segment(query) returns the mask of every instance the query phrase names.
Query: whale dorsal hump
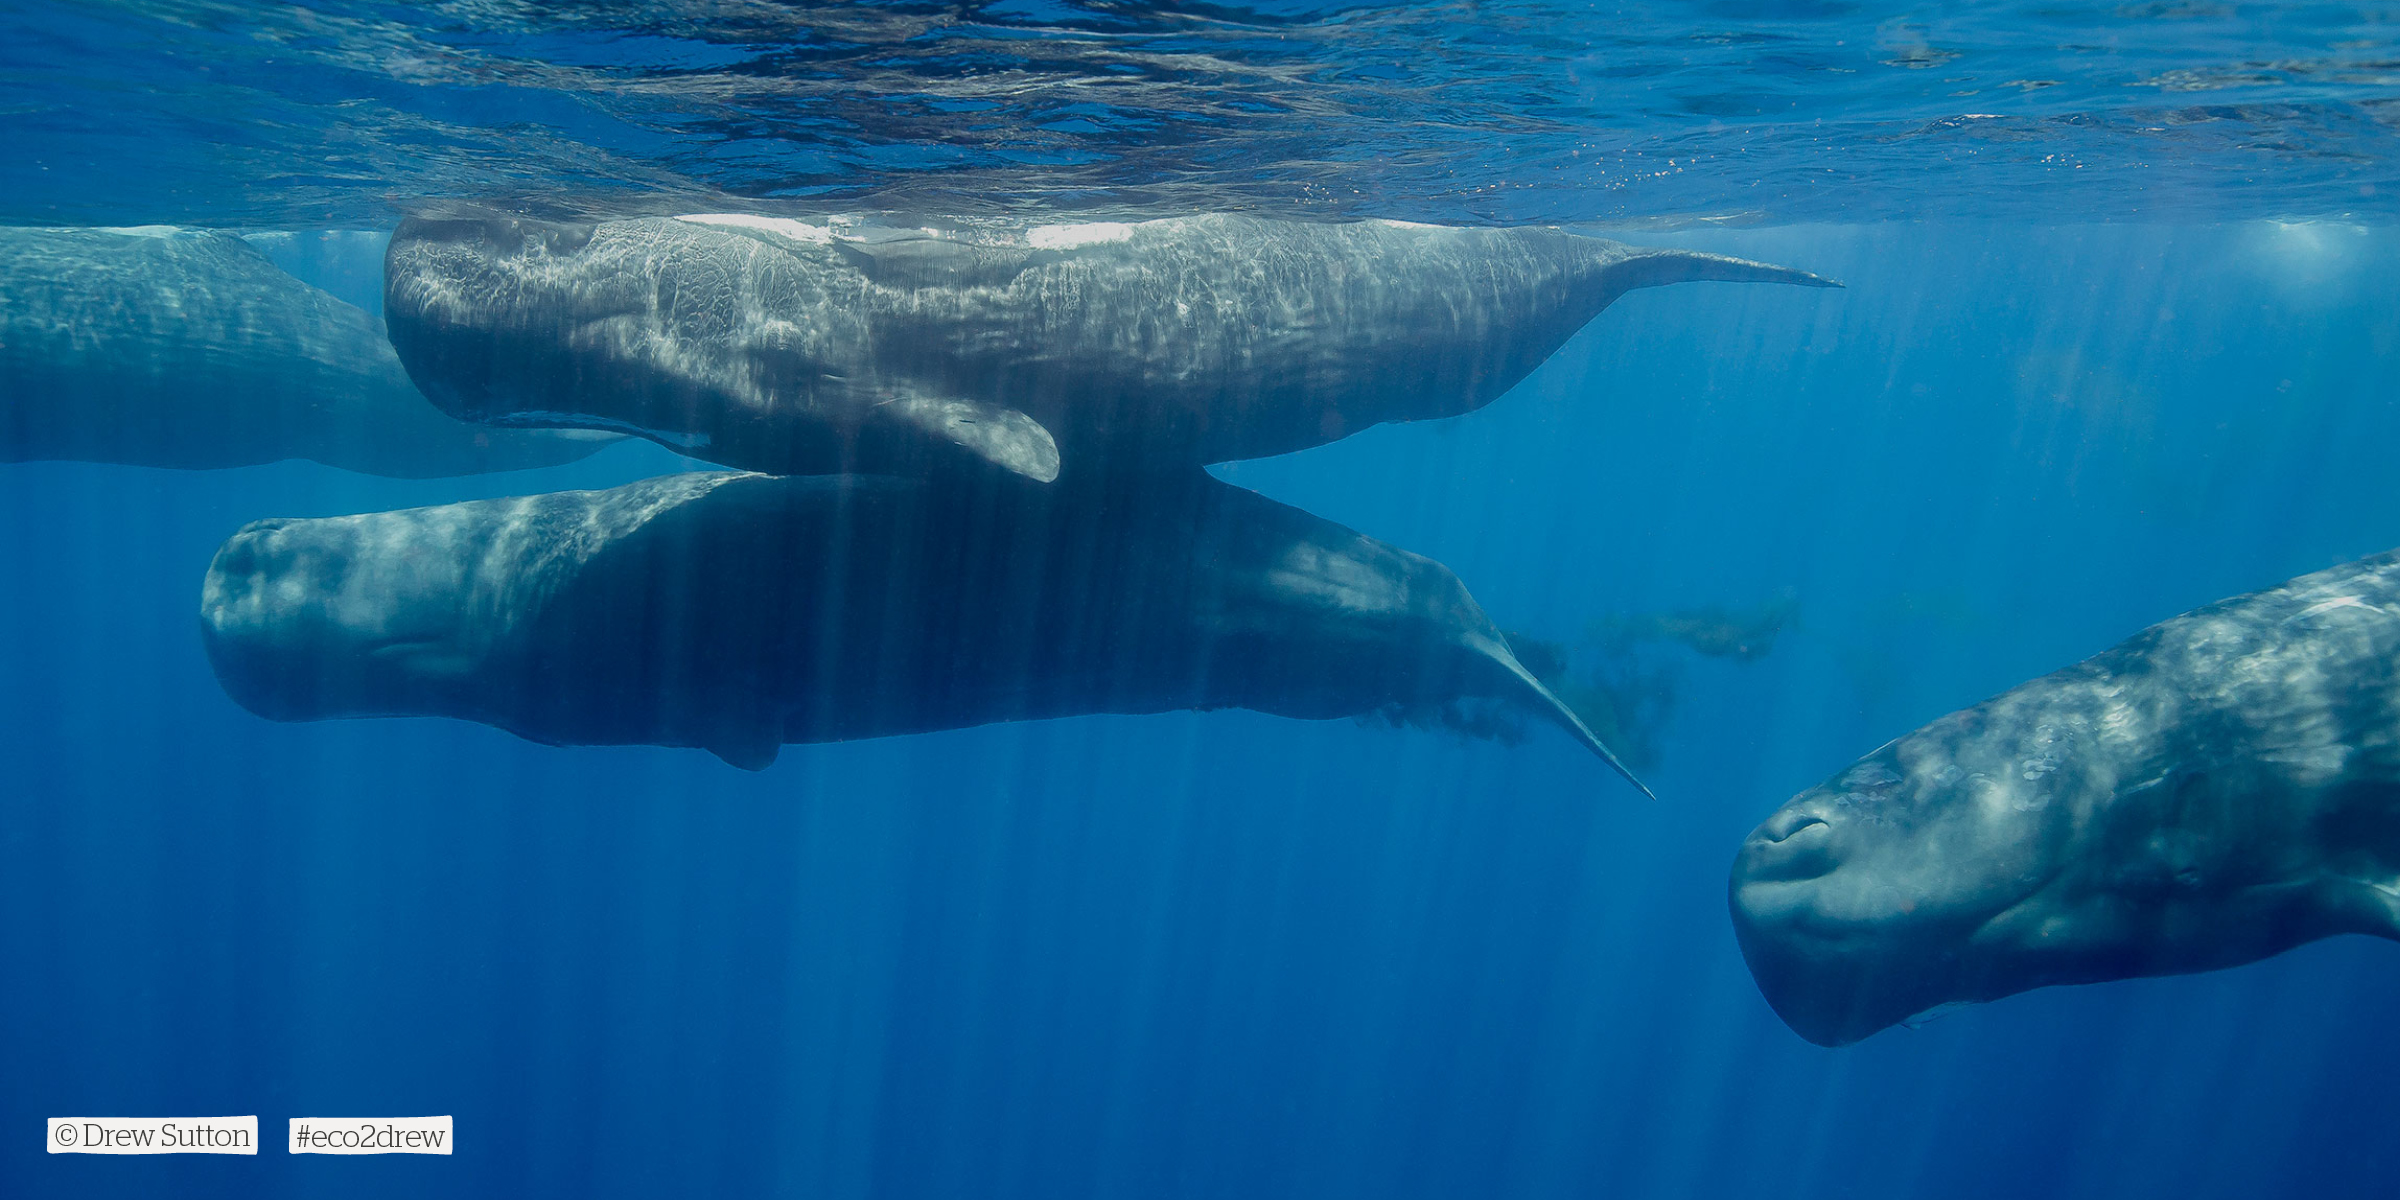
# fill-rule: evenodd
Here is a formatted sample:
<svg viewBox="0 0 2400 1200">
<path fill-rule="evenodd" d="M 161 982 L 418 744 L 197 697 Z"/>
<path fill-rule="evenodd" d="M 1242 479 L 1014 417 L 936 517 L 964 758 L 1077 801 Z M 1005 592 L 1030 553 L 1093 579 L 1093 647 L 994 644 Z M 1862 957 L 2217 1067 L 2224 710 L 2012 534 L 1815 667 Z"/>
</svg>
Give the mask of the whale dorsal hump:
<svg viewBox="0 0 2400 1200">
<path fill-rule="evenodd" d="M 778 759 L 782 741 L 780 722 L 756 713 L 751 719 L 736 719 L 713 731 L 704 748 L 731 766 L 748 771 L 763 771 Z"/>
</svg>

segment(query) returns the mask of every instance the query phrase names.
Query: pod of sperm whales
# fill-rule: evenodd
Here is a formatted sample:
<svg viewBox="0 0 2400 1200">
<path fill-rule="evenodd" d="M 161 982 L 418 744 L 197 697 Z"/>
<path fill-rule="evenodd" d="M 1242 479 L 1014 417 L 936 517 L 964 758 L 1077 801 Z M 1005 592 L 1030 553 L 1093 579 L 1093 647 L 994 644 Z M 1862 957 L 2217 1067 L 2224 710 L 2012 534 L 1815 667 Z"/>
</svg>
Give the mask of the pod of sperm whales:
<svg viewBox="0 0 2400 1200">
<path fill-rule="evenodd" d="M 1490 699 L 1554 721 L 1613 766 L 1616 758 L 1522 666 L 1458 579 L 1439 564 L 1193 471 L 1120 483 L 1038 485 L 993 470 L 947 479 L 689 473 L 619 487 L 336 518 L 257 521 L 223 543 L 205 578 L 201 616 L 207 650 L 222 685 L 246 709 L 276 720 L 426 714 L 477 720 L 549 744 L 648 744 L 706 748 L 739 767 L 764 768 L 784 743 L 841 740 L 1069 715 L 1240 707 L 1300 718 L 1330 718 Z"/>
<path fill-rule="evenodd" d="M 1550 229 L 1445 228 L 1380 221 L 1328 225 L 1223 215 L 1037 228 L 1007 239 L 721 214 L 566 225 L 507 218 L 409 219 L 387 249 L 385 305 L 392 339 L 415 382 L 446 411 L 468 421 L 613 429 L 644 434 L 711 462 L 771 473 L 933 474 L 946 460 L 977 457 L 1028 477 L 1180 468 L 1303 450 L 1384 422 L 1447 417 L 1478 408 L 1512 387 L 1618 296 L 1634 288 L 1702 279 L 1837 286 L 1808 273 L 1706 253 L 1639 248 Z"/>
<path fill-rule="evenodd" d="M 1909 733 L 1787 804 L 1749 835 L 1733 867 L 1730 903 L 1741 948 L 1766 999 L 1798 1034 L 1824 1045 L 1842 1045 L 1949 1005 L 1985 1001 L 2042 986 L 2201 971 L 2247 963 L 2335 933 L 2400 937 L 2400 551 L 2316 573 L 2170 619 L 2095 657 Z"/>
<path fill-rule="evenodd" d="M 501 430 L 461 422 L 436 410 L 414 389 L 372 316 L 292 277 L 238 237 L 154 227 L 129 230 L 0 228 L 0 461 L 73 460 L 194 469 L 232 467 L 299 457 L 377 475 L 418 478 L 543 466 L 582 458 L 613 438 L 588 432 Z"/>
</svg>

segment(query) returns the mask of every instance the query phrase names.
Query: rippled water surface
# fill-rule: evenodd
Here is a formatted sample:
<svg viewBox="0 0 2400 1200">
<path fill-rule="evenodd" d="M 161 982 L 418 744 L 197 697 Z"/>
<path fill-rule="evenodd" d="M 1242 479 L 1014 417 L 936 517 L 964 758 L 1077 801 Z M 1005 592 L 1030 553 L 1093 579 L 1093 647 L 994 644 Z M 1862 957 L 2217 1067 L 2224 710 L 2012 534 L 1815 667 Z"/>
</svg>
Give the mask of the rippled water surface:
<svg viewBox="0 0 2400 1200">
<path fill-rule="evenodd" d="M 0 103 L 11 141 L 0 220 L 74 223 L 181 218 L 231 224 L 382 225 L 408 200 L 459 195 L 592 213 L 749 204 L 971 211 L 1006 208 L 1231 209 L 1496 223 L 1710 219 L 1790 221 L 1979 216 L 2046 220 L 2321 216 L 2392 211 L 2400 106 L 2400 23 L 2377 6 L 2055 2 L 1909 6 L 1871 3 L 1260 5 L 1074 3 L 884 4 L 450 2 L 433 4 L 25 3 L 0 12 Z"/>
</svg>

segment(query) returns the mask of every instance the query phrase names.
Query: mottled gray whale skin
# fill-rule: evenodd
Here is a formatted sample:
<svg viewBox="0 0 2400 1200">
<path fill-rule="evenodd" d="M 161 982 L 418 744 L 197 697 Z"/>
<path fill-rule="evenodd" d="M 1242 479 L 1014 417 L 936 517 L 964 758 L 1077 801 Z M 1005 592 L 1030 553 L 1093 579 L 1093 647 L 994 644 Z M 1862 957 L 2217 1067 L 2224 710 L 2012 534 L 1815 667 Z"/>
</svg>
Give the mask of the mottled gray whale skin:
<svg viewBox="0 0 2400 1200">
<path fill-rule="evenodd" d="M 335 518 L 257 521 L 223 543 L 204 580 L 201 614 L 207 652 L 226 691 L 250 711 L 279 721 L 379 715 L 447 716 L 481 721 L 548 744 L 647 744 L 707 748 L 738 767 L 765 767 L 783 743 L 843 740 L 1067 715 L 1239 707 L 1299 718 L 1328 718 L 1489 697 L 1553 720 L 1613 765 L 1616 759 L 1512 657 L 1500 633 L 1446 567 L 1193 471 L 1121 485 L 1036 484 L 989 469 L 963 479 L 691 473 L 618 487 Z"/>
<path fill-rule="evenodd" d="M 0 461 L 73 460 L 188 469 L 224 468 L 300 458 L 381 476 L 424 478 L 552 465 L 584 457 L 614 438 L 593 433 L 493 429 L 456 420 L 435 409 L 414 389 L 372 316 L 288 275 L 237 236 L 152 227 L 135 230 L 0 228 Z"/>
<path fill-rule="evenodd" d="M 2323 571 L 2170 619 L 2095 657 L 1909 733 L 1787 804 L 1749 835 L 1732 868 L 1731 907 L 1740 946 L 1766 999 L 1795 1031 L 1820 1045 L 1843 1045 L 1950 1004 L 1987 1001 L 2037 987 L 2210 970 L 2251 962 L 2335 933 L 2400 936 L 2400 551 Z"/>
<path fill-rule="evenodd" d="M 1070 474 L 1172 469 L 1305 450 L 1380 423 L 1452 416 L 1478 408 L 1512 387 L 1618 296 L 1631 289 L 1696 279 L 1834 285 L 1812 274 L 1710 254 L 1639 248 L 1550 229 L 1445 228 L 1376 221 L 1330 225 L 1225 215 L 1033 228 L 1006 244 L 912 231 L 721 214 L 570 225 L 507 218 L 405 221 L 386 252 L 386 310 L 393 340 L 412 376 L 433 401 L 464 420 L 624 429 L 721 464 L 772 473 L 930 474 L 952 457 L 978 457 L 1039 481 Z"/>
</svg>

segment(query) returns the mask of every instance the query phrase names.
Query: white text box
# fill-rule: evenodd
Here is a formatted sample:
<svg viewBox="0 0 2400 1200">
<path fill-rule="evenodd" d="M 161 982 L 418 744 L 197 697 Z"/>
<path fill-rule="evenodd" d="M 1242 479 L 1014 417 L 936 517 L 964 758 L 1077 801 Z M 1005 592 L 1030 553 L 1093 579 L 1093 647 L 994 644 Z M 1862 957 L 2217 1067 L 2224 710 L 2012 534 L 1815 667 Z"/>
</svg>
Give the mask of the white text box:
<svg viewBox="0 0 2400 1200">
<path fill-rule="evenodd" d="M 188 1118 L 48 1118 L 45 1141 L 49 1153 L 132 1154 L 192 1153 L 253 1155 L 258 1154 L 257 1119 L 256 1115 Z"/>
<path fill-rule="evenodd" d="M 402 1153 L 451 1155 L 452 1151 L 452 1119 L 451 1115 L 399 1118 L 338 1118 L 306 1117 L 290 1119 L 287 1149 L 291 1154 L 379 1154 Z"/>
</svg>

